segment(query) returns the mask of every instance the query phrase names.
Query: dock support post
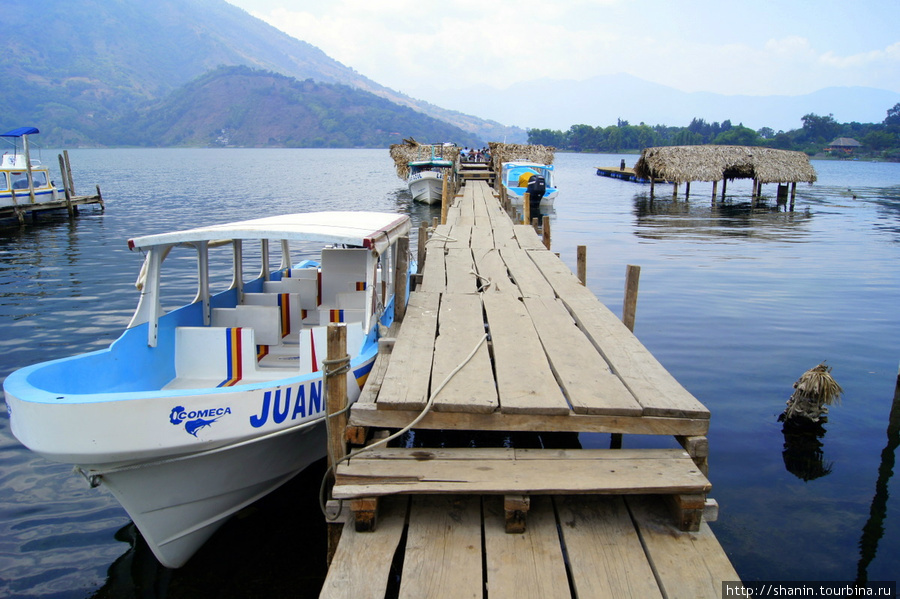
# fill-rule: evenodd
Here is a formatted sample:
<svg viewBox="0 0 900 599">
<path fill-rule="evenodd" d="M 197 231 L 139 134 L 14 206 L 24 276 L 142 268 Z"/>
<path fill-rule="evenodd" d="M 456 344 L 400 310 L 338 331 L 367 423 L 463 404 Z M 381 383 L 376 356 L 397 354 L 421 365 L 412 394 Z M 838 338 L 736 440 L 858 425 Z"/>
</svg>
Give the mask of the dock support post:
<svg viewBox="0 0 900 599">
<path fill-rule="evenodd" d="M 62 154 L 58 156 L 63 185 L 64 193 L 67 210 L 70 218 L 75 217 L 71 200 L 71 196 L 66 170 L 65 160 Z"/>
<path fill-rule="evenodd" d="M 523 195 L 523 224 L 530 224 L 531 220 L 530 211 L 530 193 L 526 192 Z"/>
<path fill-rule="evenodd" d="M 653 175 L 651 175 L 650 180 L 650 195 L 651 201 L 654 197 L 655 184 Z"/>
<path fill-rule="evenodd" d="M 678 194 L 678 188 L 679 182 L 677 181 L 673 181 L 673 186 L 672 199 L 674 200 L 677 198 Z"/>
<path fill-rule="evenodd" d="M 542 235 L 543 243 L 547 250 L 550 250 L 551 246 L 551 230 L 550 219 L 548 215 L 544 215 L 542 218 Z"/>
<path fill-rule="evenodd" d="M 441 224 L 446 224 L 447 220 L 448 211 L 449 203 L 449 194 L 447 177 L 444 175 L 442 182 L 442 189 L 441 212 Z"/>
<path fill-rule="evenodd" d="M 627 265 L 625 294 L 623 305 L 623 314 L 622 318 L 623 322 L 632 333 L 634 329 L 640 273 L 640 266 L 634 265 Z"/>
<path fill-rule="evenodd" d="M 722 200 L 724 201 L 726 193 L 727 181 L 723 177 L 722 184 Z"/>
<path fill-rule="evenodd" d="M 394 318 L 395 322 L 402 322 L 405 314 L 407 304 L 406 300 L 408 291 L 409 251 L 409 236 L 404 236 L 398 239 L 396 248 L 397 256 L 395 263 L 394 306 Z"/>
<path fill-rule="evenodd" d="M 426 252 L 426 246 L 428 239 L 428 224 L 424 221 L 419 225 L 417 255 L 417 273 L 420 274 L 423 272 Z"/>
<path fill-rule="evenodd" d="M 794 205 L 796 190 L 796 182 L 792 182 L 790 196 L 790 210 L 793 211 L 794 209 Z"/>
<path fill-rule="evenodd" d="M 74 181 L 73 180 L 71 166 L 69 158 L 68 151 L 64 149 L 63 153 L 65 164 L 66 169 L 63 175 L 64 179 L 68 181 L 68 187 L 71 193 L 74 197 L 75 193 Z"/>
<path fill-rule="evenodd" d="M 716 199 L 717 191 L 718 181 L 713 181 L 712 194 L 712 202 L 714 203 Z"/>
<path fill-rule="evenodd" d="M 330 323 L 327 329 L 327 356 L 325 374 L 326 395 L 325 400 L 328 437 L 327 442 L 327 449 L 329 464 L 332 468 L 332 483 L 334 475 L 333 466 L 346 455 L 346 446 L 344 439 L 348 418 L 346 410 L 348 401 L 347 394 L 347 379 L 344 365 L 349 366 L 349 357 L 346 350 L 346 325 L 342 323 Z M 342 523 L 327 523 L 328 560 L 334 555 L 341 535 Z"/>
<path fill-rule="evenodd" d="M 687 183 L 686 181 L 685 194 L 685 200 L 687 200 L 689 199 L 690 191 L 690 181 L 688 181 Z"/>
<path fill-rule="evenodd" d="M 583 286 L 586 286 L 586 245 L 579 245 L 577 248 L 577 275 L 579 280 Z"/>
</svg>

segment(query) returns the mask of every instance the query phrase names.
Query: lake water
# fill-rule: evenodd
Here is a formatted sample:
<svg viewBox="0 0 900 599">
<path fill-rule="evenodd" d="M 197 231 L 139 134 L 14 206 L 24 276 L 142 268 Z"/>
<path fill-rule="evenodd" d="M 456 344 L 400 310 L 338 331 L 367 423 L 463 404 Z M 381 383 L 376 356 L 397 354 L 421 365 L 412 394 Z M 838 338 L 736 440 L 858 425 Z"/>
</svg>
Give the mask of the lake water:
<svg viewBox="0 0 900 599">
<path fill-rule="evenodd" d="M 900 489 L 892 474 L 899 432 L 888 428 L 900 354 L 900 163 L 814 162 L 820 180 L 814 185 L 799 184 L 793 213 L 776 204 L 774 186 L 767 186 L 763 203 L 750 205 L 750 182 L 730 182 L 726 203 L 710 204 L 711 185 L 694 183 L 689 201 L 671 199 L 671 186 L 658 185 L 656 199 L 649 199 L 649 187 L 595 176 L 594 167 L 634 163 L 636 156 L 559 154 L 556 160 L 559 194 L 552 217 L 553 247 L 574 270 L 576 245 L 588 246 L 588 287 L 618 315 L 621 310 L 626 264 L 642 267 L 635 333 L 680 382 L 712 411 L 710 477 L 721 516 L 712 528 L 744 580 L 896 580 L 900 567 Z M 335 209 L 392 211 L 410 214 L 415 224 L 439 215 L 439 209 L 413 204 L 386 150 L 76 150 L 70 151 L 77 191 L 85 192 L 100 184 L 106 203 L 105 214 L 88 207 L 72 223 L 63 215 L 42 217 L 40 225 L 0 230 L 0 378 L 27 364 L 108 346 L 126 325 L 137 300 L 133 284 L 143 256 L 128 251 L 125 241 L 132 236 L 279 213 Z M 92 489 L 68 467 L 33 456 L 10 435 L 5 408 L 0 413 L 0 595 L 8 597 L 138 597 L 317 596 L 324 572 L 324 525 L 311 488 L 318 488 L 321 464 L 230 521 L 184 568 L 173 572 L 158 567 L 115 500 L 101 489 Z M 786 436 L 777 420 L 800 374 L 825 360 L 845 394 L 817 437 Z M 582 435 L 584 446 L 608 446 L 604 435 Z M 667 439 L 640 438 L 641 444 L 669 444 Z M 45 152 L 44 161 L 55 163 L 56 152 Z"/>
</svg>

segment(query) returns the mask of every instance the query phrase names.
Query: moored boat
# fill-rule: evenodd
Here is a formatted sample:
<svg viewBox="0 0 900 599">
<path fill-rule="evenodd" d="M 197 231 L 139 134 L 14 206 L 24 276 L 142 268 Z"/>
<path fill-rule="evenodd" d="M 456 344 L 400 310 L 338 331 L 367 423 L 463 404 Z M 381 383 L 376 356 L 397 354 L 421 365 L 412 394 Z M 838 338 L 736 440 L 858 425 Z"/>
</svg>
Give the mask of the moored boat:
<svg viewBox="0 0 900 599">
<path fill-rule="evenodd" d="M 444 146 L 438 145 L 419 146 L 419 152 L 430 152 L 430 156 L 424 156 L 419 159 L 408 162 L 409 174 L 407 178 L 408 187 L 414 201 L 430 204 L 439 203 L 442 199 L 442 191 L 444 179 L 450 171 L 454 164 L 453 160 L 443 157 Z"/>
<path fill-rule="evenodd" d="M 515 204 L 521 204 L 525 193 L 529 191 L 528 184 L 532 183 L 532 189 L 537 183 L 538 191 L 543 190 L 543 194 L 540 200 L 541 204 L 552 205 L 559 191 L 555 186 L 553 175 L 553 166 L 525 160 L 515 160 L 508 162 L 502 162 L 501 167 L 501 176 L 502 184 L 506 189 L 508 198 Z"/>
<path fill-rule="evenodd" d="M 30 366 L 12 373 L 3 383 L 13 433 L 26 447 L 49 459 L 73 464 L 95 486 L 106 486 L 124 507 L 161 563 L 169 568 L 182 566 L 230 515 L 283 484 L 325 453 L 323 375 L 328 323 L 346 322 L 349 368 L 346 374 L 349 399 L 355 401 L 375 359 L 380 326 L 392 322 L 394 302 L 394 275 L 398 262 L 396 241 L 410 229 L 408 216 L 365 212 L 324 212 L 278 216 L 129 239 L 129 247 L 146 254 L 138 281 L 140 300 L 127 330 L 107 349 Z M 191 302 L 167 312 L 172 292 L 186 272 L 197 278 L 196 294 Z M 327 245 L 316 260 L 291 261 L 291 246 L 309 249 L 311 241 Z M 259 264 L 258 276 L 244 280 L 253 260 Z M 184 257 L 192 258 L 193 268 L 186 270 Z"/>
<path fill-rule="evenodd" d="M 57 189 L 51 180 L 48 167 L 41 164 L 39 160 L 30 157 L 29 135 L 39 134 L 39 129 L 32 127 L 21 127 L 1 134 L 0 138 L 7 138 L 13 140 L 10 149 L 6 149 L 0 156 L 0 208 L 25 204 L 37 204 L 56 201 L 62 197 L 63 192 Z M 19 139 L 22 143 L 20 148 L 18 143 Z"/>
</svg>

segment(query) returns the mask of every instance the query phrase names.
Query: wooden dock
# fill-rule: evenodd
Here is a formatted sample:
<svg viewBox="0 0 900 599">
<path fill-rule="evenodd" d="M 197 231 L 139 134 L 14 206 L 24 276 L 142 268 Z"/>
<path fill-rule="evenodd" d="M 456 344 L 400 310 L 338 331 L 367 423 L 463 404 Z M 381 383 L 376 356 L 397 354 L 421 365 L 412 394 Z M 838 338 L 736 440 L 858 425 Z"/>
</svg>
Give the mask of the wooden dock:
<svg viewBox="0 0 900 599">
<path fill-rule="evenodd" d="M 673 436 L 681 446 L 667 449 L 619 449 L 429 448 L 374 448 L 338 464 L 332 496 L 350 509 L 340 512 L 345 521 L 321 597 L 344 597 L 721 597 L 721 582 L 739 579 L 706 522 L 716 517 L 707 474 L 709 411 L 676 381 L 613 313 L 606 308 L 544 244 L 530 225 L 514 225 L 486 182 L 469 180 L 427 242 L 422 276 L 393 339 L 386 341 L 361 396 L 351 410 L 345 438 L 361 443 L 373 429 L 402 429 L 419 417 L 414 430 L 476 431 L 587 432 Z"/>
<path fill-rule="evenodd" d="M 632 167 L 596 167 L 596 175 L 633 182 L 642 183 L 650 183 L 649 179 L 638 177 Z M 656 179 L 656 182 L 666 182 L 662 179 Z"/>
</svg>

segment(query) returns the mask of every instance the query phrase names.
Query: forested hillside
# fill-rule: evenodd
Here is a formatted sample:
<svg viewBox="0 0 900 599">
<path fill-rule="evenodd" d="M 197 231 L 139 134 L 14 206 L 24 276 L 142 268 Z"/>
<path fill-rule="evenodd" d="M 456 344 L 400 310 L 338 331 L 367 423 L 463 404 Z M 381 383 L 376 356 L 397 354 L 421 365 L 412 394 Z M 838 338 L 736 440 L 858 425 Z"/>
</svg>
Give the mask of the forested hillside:
<svg viewBox="0 0 900 599">
<path fill-rule="evenodd" d="M 141 131 L 121 128 L 136 111 L 157 103 L 183 86 L 221 66 L 242 66 L 274 72 L 303 81 L 348 85 L 356 90 L 371 92 L 394 103 L 460 126 L 473 137 L 485 138 L 486 132 L 502 135 L 516 130 L 416 101 L 373 82 L 331 58 L 312 45 L 293 38 L 221 0 L 4 0 L 0 7 L 4 26 L 3 50 L 0 54 L 0 114 L 6 126 L 37 125 L 42 131 L 41 142 L 68 146 L 101 144 L 112 138 L 134 139 Z M 425 139 L 425 132 L 409 130 L 401 133 Z M 154 135 L 146 135 L 138 143 L 154 143 Z M 189 130 L 180 137 L 191 138 Z M 372 127 L 379 127 L 373 115 Z"/>
<path fill-rule="evenodd" d="M 178 90 L 159 103 L 126 116 L 121 124 L 101 139 L 105 145 L 282 147 L 386 147 L 410 135 L 422 140 L 456 142 L 463 145 L 477 145 L 480 140 L 460 129 L 374 95 L 344 85 L 319 83 L 309 79 L 301 82 L 275 73 L 253 70 L 247 67 L 220 67 Z"/>
</svg>

